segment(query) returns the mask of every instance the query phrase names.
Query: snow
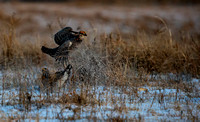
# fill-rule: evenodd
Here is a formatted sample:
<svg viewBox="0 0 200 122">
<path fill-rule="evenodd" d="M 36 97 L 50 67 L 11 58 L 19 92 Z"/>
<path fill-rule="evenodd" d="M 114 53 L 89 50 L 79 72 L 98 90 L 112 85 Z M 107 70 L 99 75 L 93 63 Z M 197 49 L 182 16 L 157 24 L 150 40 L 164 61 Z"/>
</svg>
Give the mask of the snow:
<svg viewBox="0 0 200 122">
<path fill-rule="evenodd" d="M 159 121 L 163 120 L 168 121 L 187 120 L 189 115 L 188 110 L 192 110 L 192 115 L 196 117 L 200 114 L 200 110 L 197 106 L 199 105 L 200 97 L 189 97 L 187 93 L 179 89 L 167 88 L 161 89 L 161 88 L 146 86 L 137 88 L 137 93 L 124 94 L 120 89 L 121 88 L 110 86 L 94 86 L 89 89 L 90 94 L 94 95 L 93 97 L 102 104 L 99 105 L 98 103 L 93 105 L 91 103 L 87 103 L 87 105 L 79 105 L 75 103 L 68 103 L 64 104 L 56 103 L 45 103 L 43 106 L 39 107 L 34 103 L 31 104 L 31 110 L 26 109 L 25 105 L 21 104 L 15 104 L 19 99 L 18 94 L 19 96 L 20 87 L 15 87 L 6 89 L 0 88 L 0 103 L 4 102 L 0 106 L 0 118 L 15 117 L 13 118 L 24 117 L 26 121 L 32 120 L 36 120 L 38 116 L 41 121 L 59 121 L 59 118 L 65 119 L 74 118 L 79 121 L 88 120 L 87 117 L 94 117 L 98 119 L 105 120 L 119 117 L 123 119 L 127 119 L 132 120 L 141 118 L 142 120 L 151 121 Z M 41 100 L 46 98 L 46 94 L 40 92 L 38 86 L 32 86 L 26 89 L 32 91 L 33 95 L 32 100 L 33 101 Z M 192 78 L 190 82 L 199 85 L 199 79 Z M 75 93 L 80 95 L 83 89 L 78 88 L 74 90 L 77 92 Z M 34 78 L 27 76 L 22 78 L 33 80 Z M 14 75 L 16 75 L 11 73 L 6 73 L 7 77 Z M 0 74 L 0 79 L 6 76 L 1 73 Z M 54 93 L 55 100 L 59 98 Z M 131 91 L 131 89 L 127 87 L 126 91 Z M 70 92 L 65 92 L 65 93 L 70 95 Z M 78 113 L 74 113 L 77 108 Z M 41 97 L 38 96 L 41 94 Z"/>
<path fill-rule="evenodd" d="M 164 101 L 164 105 L 160 104 L 159 104 L 157 100 L 154 101 L 153 96 L 146 96 L 151 98 L 149 100 L 137 103 L 132 102 L 128 102 L 128 96 L 124 94 L 121 95 L 125 98 L 125 104 L 121 103 L 123 104 L 118 103 L 113 105 L 110 99 L 107 105 L 97 106 L 94 108 L 90 106 L 85 107 L 81 105 L 81 118 L 84 118 L 91 115 L 100 119 L 109 119 L 109 117 L 116 117 L 120 116 L 122 118 L 131 118 L 140 116 L 144 117 L 145 120 L 158 120 L 163 119 L 168 120 L 175 119 L 173 120 L 180 119 L 180 117 L 175 118 L 172 116 L 179 115 L 181 111 L 175 111 L 173 107 L 176 100 L 174 101 L 172 97 L 168 102 L 167 97 Z M 55 119 L 61 112 L 62 110 L 62 115 L 66 118 L 74 116 L 74 112 L 71 110 L 67 109 L 61 110 L 67 105 L 57 104 L 51 104 L 50 106 L 44 107 L 38 110 L 36 108 L 32 107 L 32 111 L 28 112 L 27 115 L 33 117 L 36 115 L 39 115 L 41 119 L 42 118 Z M 0 115 L 1 117 L 5 116 L 14 115 L 22 116 L 24 113 L 24 107 L 19 105 L 10 106 L 2 105 L 0 109 L 1 113 Z M 173 94 L 173 96 L 176 92 L 176 89 L 154 90 L 148 89 L 149 93 L 152 94 L 157 94 L 162 93 L 165 95 Z M 116 111 L 114 110 L 117 104 L 119 108 L 124 106 L 128 108 L 132 108 L 134 110 L 128 110 L 126 113 L 123 109 L 122 112 Z M 198 101 L 200 101 L 200 98 L 194 98 L 189 101 L 192 102 L 193 106 L 198 104 Z M 98 87 L 96 90 L 97 94 L 102 92 L 103 87 Z M 70 104 L 66 106 L 71 106 L 72 110 L 73 109 L 80 107 L 74 104 Z M 120 93 L 115 93 L 111 96 L 120 97 Z M 14 90 L 5 91 L 5 94 L 10 93 Z M 199 113 L 199 110 L 194 109 L 193 112 L 195 113 Z M 184 103 L 189 98 L 185 97 L 185 101 L 182 102 Z M 98 112 L 92 113 L 93 109 Z M 139 92 L 139 94 L 143 94 L 143 90 L 142 92 Z M 182 92 L 178 93 L 184 95 L 184 93 Z M 95 97 L 98 99 L 99 95 Z M 112 94 L 108 94 L 109 97 Z M 154 111 L 155 115 L 152 115 Z M 3 98 L 6 99 L 7 97 Z M 108 91 L 103 91 L 106 92 Z"/>
</svg>

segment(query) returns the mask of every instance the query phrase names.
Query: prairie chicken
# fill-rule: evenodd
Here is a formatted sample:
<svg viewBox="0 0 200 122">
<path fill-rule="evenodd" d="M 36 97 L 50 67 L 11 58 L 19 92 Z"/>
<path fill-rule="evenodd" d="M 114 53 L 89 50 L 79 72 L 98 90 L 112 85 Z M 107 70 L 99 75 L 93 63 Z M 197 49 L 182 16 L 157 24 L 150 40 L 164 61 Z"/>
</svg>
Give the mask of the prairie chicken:
<svg viewBox="0 0 200 122">
<path fill-rule="evenodd" d="M 74 30 L 73 32 L 71 27 L 65 27 L 65 28 L 56 33 L 54 39 L 56 44 L 60 45 L 59 46 L 55 48 L 48 48 L 44 46 L 43 45 L 41 49 L 42 51 L 42 52 L 47 54 L 56 59 L 56 61 L 58 61 L 62 63 L 63 63 L 67 61 L 68 61 L 68 53 L 75 48 L 76 48 L 77 45 L 81 43 L 84 36 L 88 36 L 87 35 L 85 31 L 75 32 Z"/>
<path fill-rule="evenodd" d="M 51 74 L 47 68 L 43 68 L 42 71 L 42 84 L 45 90 L 46 88 L 47 90 L 48 93 L 48 88 L 49 90 L 50 88 L 52 93 L 52 89 L 53 87 L 57 88 L 61 88 L 63 85 L 69 78 L 72 72 L 72 65 L 69 64 L 63 71 L 59 71 L 54 73 L 55 74 Z"/>
<path fill-rule="evenodd" d="M 54 35 L 54 40 L 56 44 L 61 45 L 66 41 L 71 40 L 77 40 L 77 37 L 78 39 L 80 35 L 87 36 L 87 34 L 83 31 L 78 32 L 74 31 L 73 31 L 71 27 L 66 27 L 64 28 L 58 32 Z"/>
</svg>

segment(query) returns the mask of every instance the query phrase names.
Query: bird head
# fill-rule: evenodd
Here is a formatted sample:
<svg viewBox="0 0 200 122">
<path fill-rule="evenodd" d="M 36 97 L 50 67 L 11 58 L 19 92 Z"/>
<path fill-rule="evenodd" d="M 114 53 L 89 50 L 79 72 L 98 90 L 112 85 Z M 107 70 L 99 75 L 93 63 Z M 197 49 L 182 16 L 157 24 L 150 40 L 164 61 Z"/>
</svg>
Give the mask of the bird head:
<svg viewBox="0 0 200 122">
<path fill-rule="evenodd" d="M 86 37 L 87 35 L 85 31 L 80 31 L 78 32 L 79 38 L 80 40 L 84 40 L 85 39 L 85 35 Z"/>
<path fill-rule="evenodd" d="M 50 71 L 46 68 L 42 68 L 42 72 L 45 73 L 43 72 L 48 72 Z"/>
<path fill-rule="evenodd" d="M 49 70 L 46 68 L 42 68 L 42 76 L 48 78 L 49 76 Z"/>
<path fill-rule="evenodd" d="M 79 31 L 79 34 L 84 36 L 88 36 L 87 35 L 85 31 Z"/>
</svg>

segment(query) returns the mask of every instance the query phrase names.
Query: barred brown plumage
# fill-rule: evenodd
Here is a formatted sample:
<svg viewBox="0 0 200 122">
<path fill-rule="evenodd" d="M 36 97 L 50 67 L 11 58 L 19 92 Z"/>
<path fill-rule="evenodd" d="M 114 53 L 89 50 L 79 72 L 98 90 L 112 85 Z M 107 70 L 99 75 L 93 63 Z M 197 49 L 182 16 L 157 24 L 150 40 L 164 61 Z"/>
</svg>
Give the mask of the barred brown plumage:
<svg viewBox="0 0 200 122">
<path fill-rule="evenodd" d="M 43 86 L 46 86 L 50 84 L 48 83 L 51 78 L 49 71 L 47 68 L 42 68 L 42 78 L 41 76 Z"/>
<path fill-rule="evenodd" d="M 72 66 L 70 63 L 63 71 L 59 71 L 52 74 L 50 74 L 49 70 L 47 68 L 43 68 L 42 71 L 42 82 L 41 80 L 44 90 L 45 88 L 48 93 L 48 89 L 51 89 L 51 92 L 53 87 L 56 88 L 61 88 L 65 82 L 69 79 L 71 74 L 72 74 Z"/>
<path fill-rule="evenodd" d="M 44 46 L 42 46 L 42 52 L 46 53 L 47 54 L 56 59 L 56 61 L 60 61 L 67 60 L 69 51 L 69 47 L 72 45 L 71 41 L 66 41 L 68 42 L 65 42 L 61 45 L 55 48 L 48 48 Z"/>
<path fill-rule="evenodd" d="M 80 37 L 84 36 L 88 36 L 87 35 L 84 30 L 79 32 L 72 31 L 72 28 L 70 27 L 66 27 L 64 28 L 55 34 L 54 39 L 55 43 L 59 45 L 58 47 L 54 48 L 48 48 L 44 46 L 43 45 L 41 49 L 42 51 L 42 52 L 47 54 L 56 59 L 56 61 L 58 61 L 62 63 L 63 64 L 67 62 L 68 60 L 68 55 L 69 51 L 70 51 L 77 47 L 76 46 L 82 42 L 82 38 Z"/>
</svg>

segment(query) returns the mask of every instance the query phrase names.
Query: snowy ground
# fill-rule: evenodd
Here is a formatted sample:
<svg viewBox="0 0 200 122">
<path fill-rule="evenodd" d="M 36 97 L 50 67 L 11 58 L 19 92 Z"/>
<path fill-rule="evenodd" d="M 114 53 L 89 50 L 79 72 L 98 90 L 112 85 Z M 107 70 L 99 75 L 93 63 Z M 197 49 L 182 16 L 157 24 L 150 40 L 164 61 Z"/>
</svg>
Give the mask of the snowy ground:
<svg viewBox="0 0 200 122">
<path fill-rule="evenodd" d="M 179 89 L 161 88 L 147 86 L 135 88 L 131 87 L 122 88 L 124 87 L 102 86 L 92 86 L 88 89 L 84 88 L 76 88 L 73 92 L 69 91 L 62 93 L 58 96 L 58 93 L 53 93 L 52 96 L 55 100 L 57 100 L 66 95 L 73 99 L 73 95 L 80 95 L 82 91 L 82 93 L 86 93 L 91 101 L 83 104 L 79 104 L 71 102 L 67 102 L 63 104 L 54 102 L 52 103 L 47 103 L 39 104 L 38 101 L 42 101 L 46 99 L 46 95 L 40 92 L 36 86 L 32 86 L 31 88 L 27 88 L 28 92 L 32 91 L 32 100 L 31 104 L 20 104 L 15 101 L 19 101 L 20 87 L 10 88 L 3 89 L 1 85 L 0 100 L 1 103 L 0 108 L 0 119 L 15 119 L 19 118 L 27 120 L 35 120 L 39 118 L 41 120 L 53 120 L 51 121 L 60 120 L 89 120 L 93 118 L 104 120 L 107 120 L 111 118 L 118 118 L 126 120 L 145 120 L 149 121 L 162 120 L 169 121 L 182 120 L 186 120 L 199 119 L 198 115 L 200 114 L 200 96 L 195 97 L 195 91 L 192 93 L 187 93 Z M 194 84 L 199 90 L 200 80 L 198 79 L 192 79 L 190 82 Z M 1 74 L 1 82 L 3 79 L 3 75 L 5 79 L 5 75 Z M 133 89 L 136 91 L 133 94 Z"/>
</svg>

